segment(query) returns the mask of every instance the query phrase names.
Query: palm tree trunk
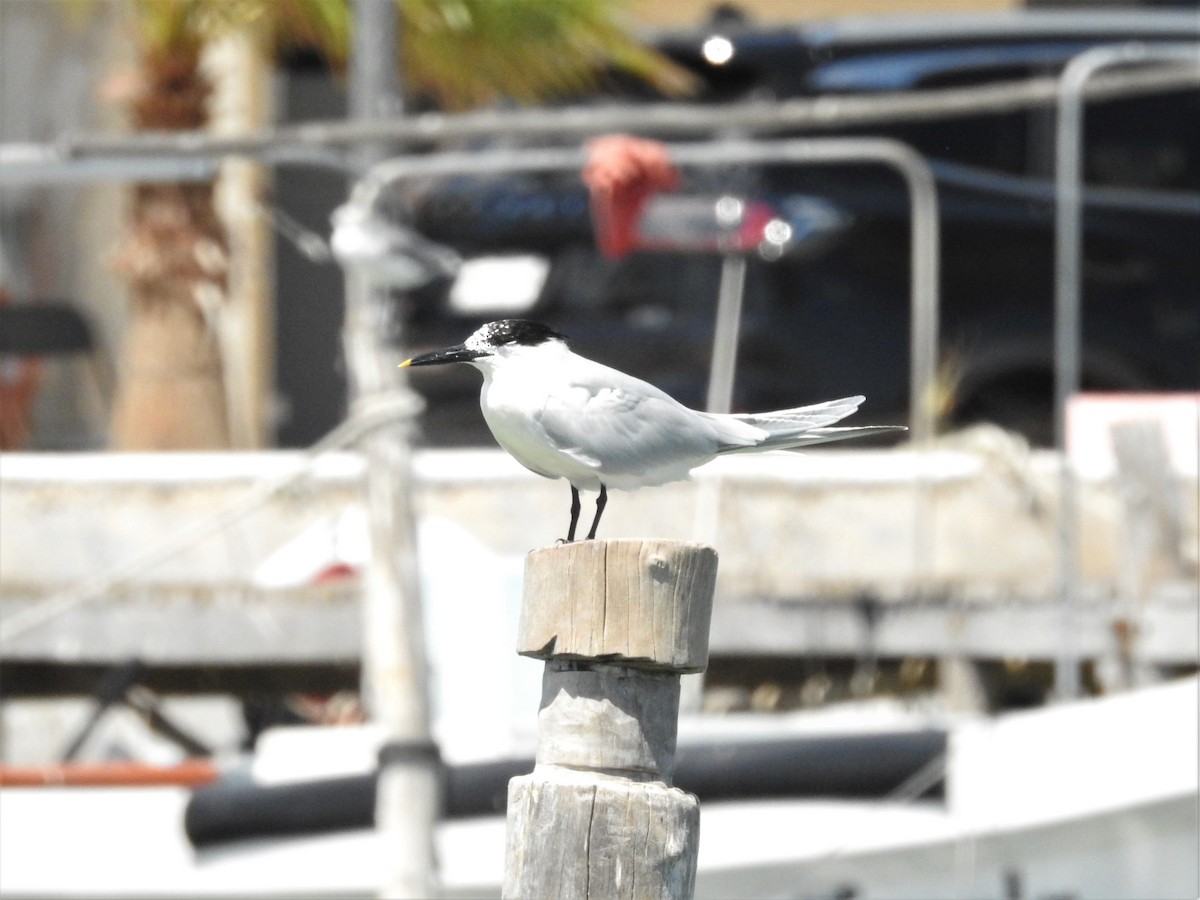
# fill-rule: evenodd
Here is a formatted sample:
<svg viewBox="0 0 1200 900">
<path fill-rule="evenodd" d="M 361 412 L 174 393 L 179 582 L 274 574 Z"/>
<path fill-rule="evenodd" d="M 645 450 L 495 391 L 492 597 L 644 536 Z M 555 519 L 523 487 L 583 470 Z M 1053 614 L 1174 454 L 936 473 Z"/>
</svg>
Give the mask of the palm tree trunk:
<svg viewBox="0 0 1200 900">
<path fill-rule="evenodd" d="M 131 203 L 129 232 L 117 257 L 116 268 L 128 283 L 130 300 L 129 319 L 111 430 L 111 445 L 122 450 L 219 449 L 230 445 L 220 348 L 209 320 L 224 300 L 227 265 L 225 232 L 215 212 L 212 182 L 179 184 L 154 182 L 135 186 Z M 133 106 L 134 125 L 142 129 L 195 129 L 203 126 L 207 118 L 205 101 L 211 88 L 200 70 L 199 47 L 176 48 L 171 54 L 146 52 L 142 60 L 143 87 Z"/>
</svg>

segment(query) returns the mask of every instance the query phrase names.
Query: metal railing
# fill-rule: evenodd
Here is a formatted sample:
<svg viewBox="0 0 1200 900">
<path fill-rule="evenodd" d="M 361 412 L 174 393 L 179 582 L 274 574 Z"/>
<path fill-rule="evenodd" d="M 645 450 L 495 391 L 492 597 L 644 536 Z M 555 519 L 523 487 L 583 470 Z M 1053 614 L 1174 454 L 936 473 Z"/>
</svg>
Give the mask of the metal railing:
<svg viewBox="0 0 1200 900">
<path fill-rule="evenodd" d="M 885 138 L 813 138 L 784 140 L 735 140 L 667 145 L 672 162 L 686 169 L 734 165 L 789 165 L 876 164 L 892 168 L 902 176 L 909 192 L 911 232 L 910 302 L 912 311 L 909 340 L 910 358 L 910 426 L 914 440 L 921 442 L 933 435 L 935 410 L 929 398 L 936 372 L 939 310 L 938 273 L 940 260 L 939 221 L 936 182 L 928 165 L 914 149 L 898 141 Z M 580 172 L 587 160 L 586 150 L 577 148 L 526 148 L 400 157 L 377 164 L 355 185 L 350 202 L 369 211 L 385 187 L 413 180 L 438 177 L 514 173 Z"/>
<path fill-rule="evenodd" d="M 1000 114 L 1057 103 L 1059 78 L 1049 76 L 976 86 L 917 90 L 885 95 L 836 95 L 751 102 L 720 106 L 678 102 L 546 109 L 494 109 L 452 114 L 427 113 L 369 120 L 316 121 L 266 128 L 243 134 L 221 135 L 204 132 L 160 132 L 129 135 L 67 134 L 49 143 L 0 143 L 0 183 L 37 183 L 97 180 L 190 179 L 212 177 L 215 160 L 225 156 L 247 156 L 272 165 L 309 165 L 353 171 L 353 148 L 370 143 L 389 143 L 409 148 L 430 148 L 447 141 L 477 141 L 499 136 L 541 140 L 552 137 L 578 139 L 622 129 L 669 139 L 695 138 L 716 129 L 764 135 L 884 126 L 899 122 L 936 121 L 985 114 Z M 1200 82 L 1200 72 L 1158 66 L 1142 72 L 1110 73 L 1089 81 L 1084 92 L 1089 99 L 1106 99 L 1192 86 Z"/>
<path fill-rule="evenodd" d="M 1082 177 L 1083 109 L 1087 86 L 1103 69 L 1116 66 L 1149 63 L 1190 63 L 1200 77 L 1200 43 L 1159 44 L 1135 43 L 1094 47 L 1077 55 L 1063 68 L 1058 85 L 1058 120 L 1056 129 L 1055 210 L 1054 421 L 1056 442 L 1060 455 L 1059 564 L 1058 589 L 1062 610 L 1060 653 L 1055 672 L 1055 692 L 1059 699 L 1073 699 L 1081 692 L 1075 622 L 1079 590 L 1078 554 L 1079 550 L 1078 495 L 1076 479 L 1067 452 L 1069 400 L 1080 390 L 1082 370 L 1081 341 Z"/>
</svg>

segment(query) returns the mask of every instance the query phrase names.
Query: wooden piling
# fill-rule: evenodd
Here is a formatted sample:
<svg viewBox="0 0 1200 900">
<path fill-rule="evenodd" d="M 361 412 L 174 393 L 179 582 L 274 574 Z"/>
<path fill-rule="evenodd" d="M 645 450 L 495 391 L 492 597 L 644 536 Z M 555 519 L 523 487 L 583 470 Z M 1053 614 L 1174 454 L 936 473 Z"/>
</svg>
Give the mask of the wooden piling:
<svg viewBox="0 0 1200 900">
<path fill-rule="evenodd" d="M 681 673 L 702 671 L 706 666 L 717 553 L 704 545 L 658 540 L 590 541 L 535 550 L 528 556 L 517 652 L 545 661 L 535 771 L 513 779 L 509 785 L 504 898 L 689 898 L 693 895 L 699 834 L 699 807 L 696 797 L 672 787 Z"/>
</svg>

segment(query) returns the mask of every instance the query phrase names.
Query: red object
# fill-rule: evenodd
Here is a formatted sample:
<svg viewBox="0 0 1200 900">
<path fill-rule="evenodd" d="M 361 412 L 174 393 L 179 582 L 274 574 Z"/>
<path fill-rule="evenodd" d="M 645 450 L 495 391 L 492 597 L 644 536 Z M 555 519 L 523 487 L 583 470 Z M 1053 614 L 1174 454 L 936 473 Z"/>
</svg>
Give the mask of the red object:
<svg viewBox="0 0 1200 900">
<path fill-rule="evenodd" d="M 313 577 L 313 585 L 322 585 L 356 578 L 360 575 L 358 569 L 344 562 L 337 562 L 326 566 Z"/>
<path fill-rule="evenodd" d="M 636 245 L 635 233 L 639 215 L 652 193 L 674 189 L 679 183 L 678 171 L 670 161 L 666 147 L 660 142 L 623 135 L 612 135 L 594 139 L 588 143 L 589 159 L 582 173 L 583 180 L 590 192 L 592 214 L 597 243 L 601 251 L 610 258 L 618 258 L 630 252 Z"/>
<path fill-rule="evenodd" d="M 0 787 L 45 787 L 64 786 L 77 787 L 170 786 L 197 787 L 213 782 L 221 773 L 210 759 L 198 758 L 186 760 L 175 765 L 161 767 L 135 762 L 66 763 L 26 766 L 0 766 Z"/>
<path fill-rule="evenodd" d="M 0 361 L 0 450 L 17 450 L 24 446 L 32 429 L 32 410 L 41 378 L 42 358 L 33 356 L 19 356 Z M 0 286 L 0 305 L 11 302 L 8 293 Z"/>
</svg>

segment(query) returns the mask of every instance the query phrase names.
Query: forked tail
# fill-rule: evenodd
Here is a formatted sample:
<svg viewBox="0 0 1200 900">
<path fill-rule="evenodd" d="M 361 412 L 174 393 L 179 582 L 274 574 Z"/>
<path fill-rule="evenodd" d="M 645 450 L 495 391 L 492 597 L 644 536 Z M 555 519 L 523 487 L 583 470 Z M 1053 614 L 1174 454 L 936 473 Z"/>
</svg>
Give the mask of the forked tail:
<svg viewBox="0 0 1200 900">
<path fill-rule="evenodd" d="M 748 452 L 770 449 L 790 449 L 816 444 L 885 433 L 901 432 L 907 430 L 902 426 L 827 427 L 854 413 L 865 398 L 860 395 L 792 409 L 761 413 L 719 415 L 707 413 L 702 414 L 717 427 L 721 437 L 718 454 Z"/>
</svg>

